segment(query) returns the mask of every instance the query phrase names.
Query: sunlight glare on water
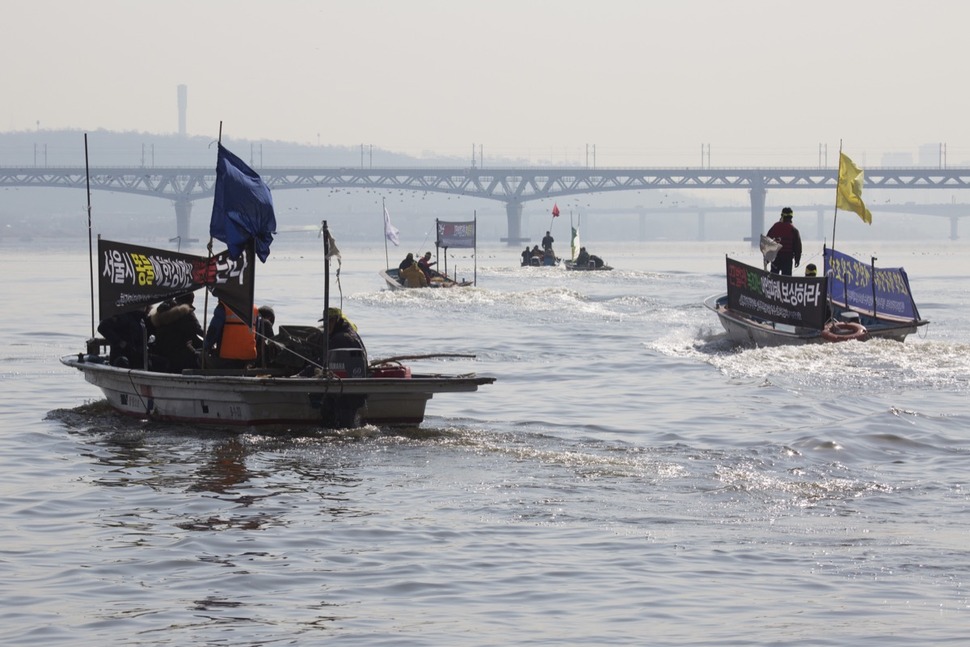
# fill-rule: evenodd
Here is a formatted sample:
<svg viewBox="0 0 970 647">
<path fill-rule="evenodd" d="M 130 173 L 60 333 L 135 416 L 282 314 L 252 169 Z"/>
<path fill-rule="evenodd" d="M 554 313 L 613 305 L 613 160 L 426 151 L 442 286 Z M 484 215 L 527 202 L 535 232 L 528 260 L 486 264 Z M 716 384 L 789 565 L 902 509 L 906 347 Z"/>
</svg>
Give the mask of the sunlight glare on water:
<svg viewBox="0 0 970 647">
<path fill-rule="evenodd" d="M 52 243 L 43 264 L 8 244 L 4 250 L 11 302 L 30 303 L 30 317 L 12 318 L 0 384 L 4 497 L 0 498 L 2 562 L 0 643 L 14 645 L 328 644 L 351 645 L 861 645 L 962 644 L 970 618 L 965 554 L 970 373 L 970 318 L 965 281 L 966 244 L 880 245 L 880 257 L 906 268 L 928 329 L 900 344 L 886 341 L 756 349 L 734 349 L 702 300 L 724 289 L 724 253 L 755 263 L 755 252 L 739 243 L 600 243 L 613 272 L 588 273 L 518 266 L 518 250 L 496 245 L 479 250 L 479 264 L 459 258 L 463 276 L 478 275 L 476 288 L 387 292 L 376 272 L 385 266 L 383 247 L 342 243 L 341 273 L 331 297 L 357 325 L 372 357 L 441 354 L 409 361 L 415 371 L 493 375 L 498 380 L 472 394 L 437 394 L 421 427 L 242 435 L 121 417 L 108 410 L 99 391 L 56 359 L 81 350 L 91 328 L 86 253 Z M 322 312 L 322 265 L 312 231 L 305 240 L 282 237 L 257 275 L 257 301 L 274 306 L 278 324 L 313 324 Z"/>
</svg>

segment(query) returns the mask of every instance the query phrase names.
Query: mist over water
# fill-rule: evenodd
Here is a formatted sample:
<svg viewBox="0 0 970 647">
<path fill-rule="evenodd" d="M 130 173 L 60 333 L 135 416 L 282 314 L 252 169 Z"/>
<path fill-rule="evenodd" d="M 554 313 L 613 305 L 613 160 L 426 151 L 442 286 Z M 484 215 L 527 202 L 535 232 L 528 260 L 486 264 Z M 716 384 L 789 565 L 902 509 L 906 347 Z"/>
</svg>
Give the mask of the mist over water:
<svg viewBox="0 0 970 647">
<path fill-rule="evenodd" d="M 99 392 L 56 358 L 79 351 L 91 328 L 86 247 L 52 243 L 41 256 L 4 242 L 8 298 L 23 314 L 10 320 L 0 392 L 2 484 L 0 538 L 5 576 L 0 582 L 0 642 L 12 645 L 328 644 L 351 645 L 962 645 L 970 618 L 966 466 L 970 451 L 970 316 L 965 243 L 864 243 L 842 251 L 906 269 L 927 330 L 902 344 L 886 341 L 742 350 L 731 347 L 702 298 L 724 290 L 724 254 L 760 264 L 746 243 L 595 243 L 614 272 L 588 273 L 518 266 L 520 250 L 491 245 L 447 261 L 479 286 L 465 290 L 385 291 L 376 272 L 386 264 L 382 240 L 373 245 L 341 244 L 342 262 L 332 296 L 359 327 L 371 358 L 440 352 L 476 355 L 415 360 L 414 371 L 495 375 L 498 382 L 472 394 L 437 395 L 421 428 L 237 435 L 118 417 L 107 409 Z M 320 241 L 312 234 L 278 238 L 268 263 L 257 268 L 257 301 L 274 306 L 278 324 L 308 324 L 320 317 L 323 289 Z M 390 249 L 392 265 L 411 250 L 402 247 Z"/>
</svg>

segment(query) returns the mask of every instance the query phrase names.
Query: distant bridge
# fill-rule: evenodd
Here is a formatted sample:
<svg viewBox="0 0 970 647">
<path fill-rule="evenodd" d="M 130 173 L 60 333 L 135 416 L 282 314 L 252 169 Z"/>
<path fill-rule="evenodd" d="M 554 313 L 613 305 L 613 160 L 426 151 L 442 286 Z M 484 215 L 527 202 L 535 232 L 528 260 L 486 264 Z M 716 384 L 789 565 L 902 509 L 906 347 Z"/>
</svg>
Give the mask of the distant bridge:
<svg viewBox="0 0 970 647">
<path fill-rule="evenodd" d="M 647 232 L 648 216 L 680 214 L 692 214 L 697 216 L 697 240 L 705 240 L 706 216 L 710 214 L 734 214 L 747 213 L 748 209 L 741 206 L 716 206 L 684 205 L 669 206 L 605 207 L 584 210 L 584 215 L 634 215 L 639 217 L 640 237 L 645 239 Z M 905 204 L 879 204 L 877 208 L 880 215 L 887 213 L 907 214 L 942 217 L 949 220 L 950 228 L 950 239 L 958 240 L 958 222 L 960 218 L 970 216 L 970 204 L 956 203 L 919 204 L 907 203 Z M 816 218 L 815 233 L 820 239 L 830 232 L 824 230 L 824 217 L 834 214 L 834 205 L 788 203 L 798 216 L 797 219 L 802 236 L 806 236 L 806 214 L 814 213 Z M 760 237 L 756 233 L 752 239 L 756 245 Z M 845 217 L 852 218 L 858 217 L 850 211 Z"/>
<path fill-rule="evenodd" d="M 768 189 L 835 189 L 838 175 L 835 169 L 797 168 L 668 168 L 646 169 L 532 168 L 468 168 L 260 168 L 259 173 L 272 190 L 301 189 L 375 189 L 448 194 L 504 201 L 507 215 L 507 241 L 510 246 L 522 243 L 521 226 L 523 203 L 575 195 L 622 191 L 661 190 L 745 189 L 750 193 L 751 241 L 756 245 L 765 223 L 765 200 Z M 193 200 L 212 198 L 215 179 L 215 168 L 104 167 L 91 169 L 90 189 L 171 199 L 175 206 L 178 236 L 188 238 Z M 970 168 L 865 168 L 865 189 L 970 189 Z M 88 179 L 83 168 L 20 167 L 0 169 L 0 187 L 52 187 L 86 189 Z M 957 204 L 945 215 L 951 219 L 951 236 L 956 238 L 958 219 L 970 215 L 970 206 Z"/>
</svg>

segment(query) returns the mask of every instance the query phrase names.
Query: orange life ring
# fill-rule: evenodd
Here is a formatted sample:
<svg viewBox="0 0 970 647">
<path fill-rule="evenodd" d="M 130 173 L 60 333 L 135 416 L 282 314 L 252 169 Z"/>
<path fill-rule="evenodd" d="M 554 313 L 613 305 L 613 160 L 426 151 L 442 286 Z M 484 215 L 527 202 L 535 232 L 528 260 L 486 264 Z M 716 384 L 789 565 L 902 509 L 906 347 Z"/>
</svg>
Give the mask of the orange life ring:
<svg viewBox="0 0 970 647">
<path fill-rule="evenodd" d="M 868 334 L 867 330 L 862 324 L 851 322 L 833 322 L 829 321 L 824 327 L 821 333 L 822 338 L 826 341 L 835 342 L 854 340 L 862 340 L 866 338 Z"/>
</svg>

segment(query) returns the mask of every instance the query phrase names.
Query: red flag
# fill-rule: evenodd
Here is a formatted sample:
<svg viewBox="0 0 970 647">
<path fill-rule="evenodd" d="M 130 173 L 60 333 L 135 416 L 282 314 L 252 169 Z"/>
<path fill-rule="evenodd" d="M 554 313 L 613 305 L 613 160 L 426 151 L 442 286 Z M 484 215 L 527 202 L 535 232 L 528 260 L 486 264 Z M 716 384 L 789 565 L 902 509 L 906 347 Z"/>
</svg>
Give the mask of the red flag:
<svg viewBox="0 0 970 647">
<path fill-rule="evenodd" d="M 553 217 L 557 217 L 561 214 L 560 213 L 558 206 L 555 202 L 553 207 L 552 212 Z"/>
</svg>

